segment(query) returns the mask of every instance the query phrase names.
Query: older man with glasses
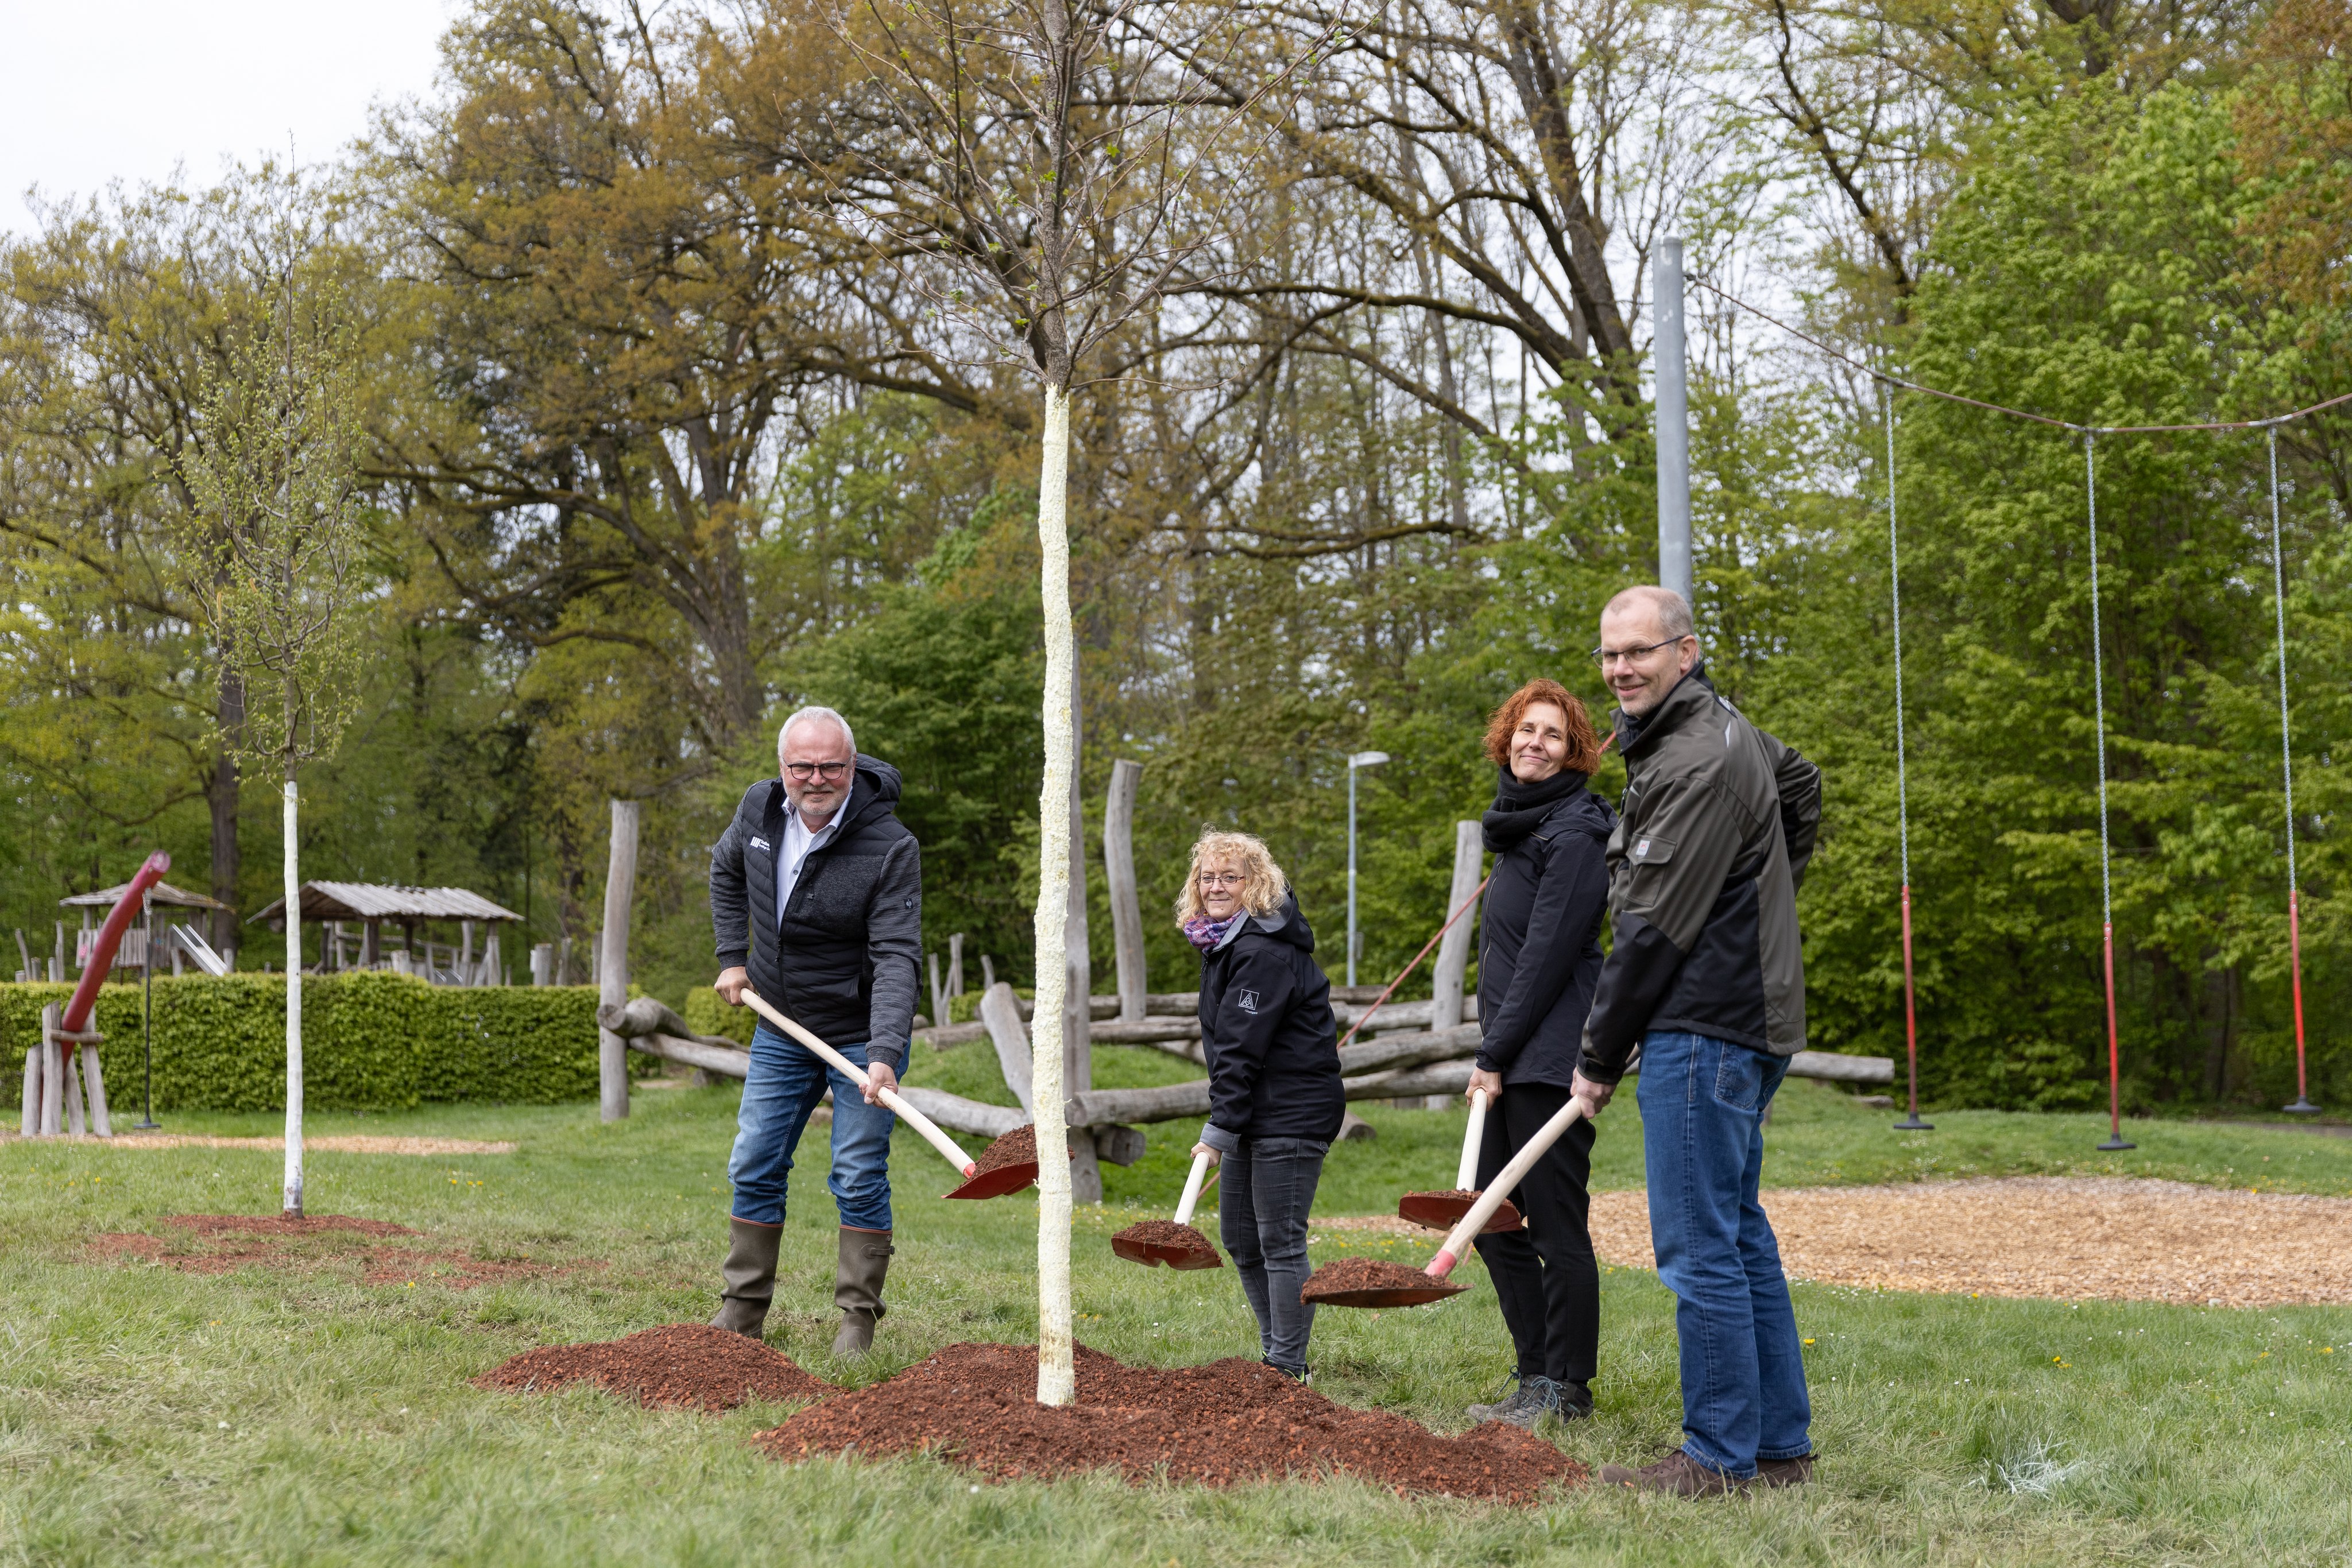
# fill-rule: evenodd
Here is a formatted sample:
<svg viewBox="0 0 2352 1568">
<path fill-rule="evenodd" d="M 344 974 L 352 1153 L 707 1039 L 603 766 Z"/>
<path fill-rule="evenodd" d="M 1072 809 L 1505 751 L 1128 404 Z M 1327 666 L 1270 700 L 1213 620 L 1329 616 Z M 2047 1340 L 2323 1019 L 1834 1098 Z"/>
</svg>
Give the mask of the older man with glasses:
<svg viewBox="0 0 2352 1568">
<path fill-rule="evenodd" d="M 730 1246 L 716 1326 L 760 1338 L 772 1301 L 793 1155 L 807 1121 L 829 1088 L 834 1095 L 829 1187 L 840 1215 L 835 1301 L 845 1314 L 833 1348 L 837 1354 L 865 1354 L 885 1309 L 881 1294 L 894 1244 L 887 1159 L 893 1115 L 877 1098 L 894 1085 L 911 1036 L 920 947 L 919 845 L 895 816 L 901 778 L 888 764 L 857 754 L 848 723 L 828 707 L 800 708 L 778 733 L 779 777 L 752 785 L 711 854 L 709 894 L 721 971 L 714 984 L 728 1003 L 739 1006 L 747 987 L 866 1070 L 867 1084 L 858 1086 L 762 1020 L 755 1030 L 729 1173 L 732 1189 Z"/>
<path fill-rule="evenodd" d="M 1607 850 L 1613 943 L 1595 988 L 1571 1092 L 1597 1114 L 1640 1046 L 1639 1089 L 1653 1241 L 1662 1280 L 1676 1295 L 1685 1441 L 1675 1453 L 1646 1468 L 1602 1467 L 1601 1482 L 1685 1495 L 1711 1495 L 1811 1479 L 1810 1406 L 1791 1304 L 1771 1228 L 1758 1200 L 1765 1112 L 1805 1033 L 1803 979 L 1795 895 L 1818 831 L 1822 776 L 1815 766 L 1742 716 L 1706 680 L 1688 603 L 1665 589 L 1648 585 L 1622 591 L 1603 609 L 1595 656 L 1620 705 L 1616 732 L 1629 777 L 1622 813 Z"/>
</svg>

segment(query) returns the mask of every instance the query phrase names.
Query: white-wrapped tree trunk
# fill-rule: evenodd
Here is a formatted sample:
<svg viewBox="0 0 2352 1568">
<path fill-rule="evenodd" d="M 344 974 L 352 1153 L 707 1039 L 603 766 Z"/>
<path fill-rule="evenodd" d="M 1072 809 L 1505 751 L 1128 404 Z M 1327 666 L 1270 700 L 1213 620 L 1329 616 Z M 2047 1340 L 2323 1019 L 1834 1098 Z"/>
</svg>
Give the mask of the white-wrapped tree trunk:
<svg viewBox="0 0 2352 1568">
<path fill-rule="evenodd" d="M 283 786 L 283 866 L 287 946 L 286 1049 L 286 1115 L 283 1176 L 283 1214 L 299 1218 L 303 1212 L 303 1066 L 301 1023 L 301 947 L 297 784 L 289 778 Z"/>
<path fill-rule="evenodd" d="M 1045 763 L 1040 801 L 1040 870 L 1034 924 L 1037 989 L 1033 1018 L 1033 1089 L 1039 1190 L 1039 1359 L 1037 1400 L 1048 1406 L 1068 1405 L 1075 1397 L 1073 1314 L 1069 1272 L 1072 1207 L 1071 1172 L 1066 1151 L 1064 1051 L 1067 890 L 1073 851 L 1069 802 L 1074 783 L 1072 710 L 1076 650 L 1070 595 L 1066 490 L 1070 412 L 1066 388 L 1047 382 L 1038 516 L 1045 664 L 1043 722 Z"/>
</svg>

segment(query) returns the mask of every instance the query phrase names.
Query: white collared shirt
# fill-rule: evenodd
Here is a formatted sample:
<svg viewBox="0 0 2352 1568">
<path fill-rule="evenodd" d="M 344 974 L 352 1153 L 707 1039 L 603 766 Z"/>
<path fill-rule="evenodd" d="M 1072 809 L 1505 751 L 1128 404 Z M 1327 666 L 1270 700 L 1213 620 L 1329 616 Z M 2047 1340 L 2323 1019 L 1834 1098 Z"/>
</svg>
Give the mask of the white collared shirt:
<svg viewBox="0 0 2352 1568">
<path fill-rule="evenodd" d="M 788 804 L 785 821 L 777 852 L 777 922 L 780 928 L 805 857 L 818 846 L 827 841 L 845 820 L 855 790 L 854 775 L 849 788 L 845 790 L 840 804 L 823 827 L 810 831 L 800 810 Z"/>
</svg>

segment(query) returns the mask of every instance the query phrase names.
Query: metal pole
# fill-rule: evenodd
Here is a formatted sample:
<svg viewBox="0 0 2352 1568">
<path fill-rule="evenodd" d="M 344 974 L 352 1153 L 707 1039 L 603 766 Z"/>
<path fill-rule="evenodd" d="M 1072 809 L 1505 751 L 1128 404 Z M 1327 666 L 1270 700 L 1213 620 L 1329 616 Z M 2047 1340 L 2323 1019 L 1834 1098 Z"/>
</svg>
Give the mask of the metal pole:
<svg viewBox="0 0 2352 1568">
<path fill-rule="evenodd" d="M 1688 454 L 1683 244 L 1679 237 L 1661 238 L 1654 262 L 1654 339 L 1660 584 L 1682 596 L 1687 604 L 1694 601 Z"/>
<path fill-rule="evenodd" d="M 2111 1138 L 2096 1146 L 2102 1152 L 2130 1150 L 2137 1145 L 2121 1138 L 2119 1122 L 2119 1048 L 2115 981 L 2107 791 L 2104 747 L 2104 695 L 2098 565 L 2096 543 L 2095 436 L 2085 434 L 2086 486 L 2094 649 L 2095 734 L 2102 860 L 2103 950 L 2110 1068 Z"/>
<path fill-rule="evenodd" d="M 1346 965 L 1346 985 L 1352 989 L 1357 983 L 1357 762 L 1351 755 L 1348 767 L 1349 817 L 1348 847 L 1348 923 Z"/>
<path fill-rule="evenodd" d="M 142 1051 L 144 1069 L 142 1120 L 138 1125 L 139 1130 L 152 1130 L 160 1126 L 152 1114 L 152 991 L 155 956 L 154 925 L 152 912 L 152 890 L 142 895 L 147 958 L 142 979 Z"/>
<path fill-rule="evenodd" d="M 2293 1009 L 2295 1037 L 2298 1094 L 2295 1102 L 2283 1108 L 2291 1113 L 2315 1114 L 2321 1108 L 2308 1100 L 2305 1023 L 2300 967 L 2299 922 L 2299 891 L 2295 852 L 2290 713 L 2288 699 L 2286 626 L 2284 593 L 2284 575 L 2276 455 L 2276 429 L 2273 426 L 2268 434 L 2273 555 L 2274 593 L 2279 664 L 2279 702 L 2281 716 L 2287 867 L 2289 885 L 2289 924 Z"/>
<path fill-rule="evenodd" d="M 1898 824 L 1901 872 L 1900 905 L 1904 966 L 1906 1052 L 1908 1066 L 1908 1113 L 1906 1120 L 1894 1124 L 1896 1131 L 1934 1130 L 1919 1117 L 1912 908 L 1907 835 L 1907 750 L 1905 723 L 1899 556 L 1895 466 L 1895 413 L 1891 387 L 1885 392 L 1890 569 L 1898 776 Z"/>
</svg>

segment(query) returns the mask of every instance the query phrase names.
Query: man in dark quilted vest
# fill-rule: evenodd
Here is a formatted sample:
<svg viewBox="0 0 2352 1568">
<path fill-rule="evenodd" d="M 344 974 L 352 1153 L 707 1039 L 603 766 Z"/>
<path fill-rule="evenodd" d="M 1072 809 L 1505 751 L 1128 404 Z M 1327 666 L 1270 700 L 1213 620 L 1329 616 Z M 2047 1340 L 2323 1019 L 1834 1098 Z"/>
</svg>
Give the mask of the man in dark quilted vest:
<svg viewBox="0 0 2352 1568">
<path fill-rule="evenodd" d="M 916 1001 L 920 936 L 919 846 L 894 814 L 902 784 L 895 768 L 856 751 L 848 723 L 828 707 L 802 707 L 779 731 L 779 776 L 751 787 L 712 854 L 709 882 L 722 998 L 739 1007 L 746 988 L 867 1071 L 864 1090 L 763 1020 L 756 1028 L 729 1172 L 732 1191 L 730 1241 L 716 1326 L 760 1338 L 772 1296 L 792 1159 L 806 1123 L 829 1088 L 833 1094 L 830 1190 L 840 1214 L 835 1301 L 845 1314 L 833 1348 L 843 1355 L 867 1352 L 879 1317 L 893 1236 L 887 1160 L 894 1115 L 875 1096 L 895 1084 L 908 1047 Z"/>
</svg>

